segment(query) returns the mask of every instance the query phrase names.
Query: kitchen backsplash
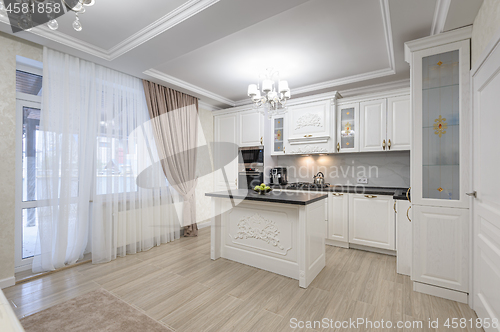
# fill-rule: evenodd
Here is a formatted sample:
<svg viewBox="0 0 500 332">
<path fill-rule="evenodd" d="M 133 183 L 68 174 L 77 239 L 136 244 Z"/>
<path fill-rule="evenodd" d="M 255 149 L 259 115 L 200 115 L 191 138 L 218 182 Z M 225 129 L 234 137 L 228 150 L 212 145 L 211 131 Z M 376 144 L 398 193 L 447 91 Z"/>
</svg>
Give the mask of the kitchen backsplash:
<svg viewBox="0 0 500 332">
<path fill-rule="evenodd" d="M 277 166 L 286 166 L 288 169 L 288 182 L 294 182 L 303 181 L 312 182 L 313 176 L 319 172 L 324 172 L 326 183 L 344 185 L 356 185 L 358 177 L 364 177 L 368 178 L 368 183 L 364 186 L 397 187 L 410 187 L 410 151 L 393 151 L 391 152 L 361 153 L 332 155 L 292 156 L 277 156 Z"/>
</svg>

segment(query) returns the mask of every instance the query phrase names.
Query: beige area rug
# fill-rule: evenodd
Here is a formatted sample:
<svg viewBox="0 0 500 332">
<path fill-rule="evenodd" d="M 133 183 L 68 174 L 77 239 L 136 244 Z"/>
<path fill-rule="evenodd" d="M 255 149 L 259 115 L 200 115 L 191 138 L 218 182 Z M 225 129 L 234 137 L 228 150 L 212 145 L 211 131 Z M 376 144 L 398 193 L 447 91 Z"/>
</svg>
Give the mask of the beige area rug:
<svg viewBox="0 0 500 332">
<path fill-rule="evenodd" d="M 158 332 L 167 332 L 172 331 L 160 323 L 123 301 L 103 289 L 99 289 L 42 311 L 22 319 L 21 322 L 26 332 L 79 331 L 106 331 L 135 332 L 139 331 Z"/>
</svg>

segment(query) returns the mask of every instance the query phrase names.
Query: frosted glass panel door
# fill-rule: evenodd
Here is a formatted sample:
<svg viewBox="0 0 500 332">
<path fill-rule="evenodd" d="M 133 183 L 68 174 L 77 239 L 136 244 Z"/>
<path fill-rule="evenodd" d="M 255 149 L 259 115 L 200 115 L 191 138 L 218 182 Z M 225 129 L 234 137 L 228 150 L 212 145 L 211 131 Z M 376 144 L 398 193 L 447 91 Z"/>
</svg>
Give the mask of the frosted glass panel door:
<svg viewBox="0 0 500 332">
<path fill-rule="evenodd" d="M 422 169 L 422 197 L 430 199 L 460 200 L 460 145 L 459 128 L 460 122 L 459 49 L 449 52 L 428 56 L 422 58 Z"/>
<path fill-rule="evenodd" d="M 284 122 L 284 118 L 280 117 L 282 118 L 275 118 L 273 119 L 274 123 L 273 125 L 274 137 L 273 143 L 274 153 L 280 153 L 284 152 L 284 128 L 283 124 Z"/>
<path fill-rule="evenodd" d="M 336 149 L 337 152 L 359 152 L 359 103 L 344 105 L 337 107 L 337 141 L 338 143 Z"/>
</svg>

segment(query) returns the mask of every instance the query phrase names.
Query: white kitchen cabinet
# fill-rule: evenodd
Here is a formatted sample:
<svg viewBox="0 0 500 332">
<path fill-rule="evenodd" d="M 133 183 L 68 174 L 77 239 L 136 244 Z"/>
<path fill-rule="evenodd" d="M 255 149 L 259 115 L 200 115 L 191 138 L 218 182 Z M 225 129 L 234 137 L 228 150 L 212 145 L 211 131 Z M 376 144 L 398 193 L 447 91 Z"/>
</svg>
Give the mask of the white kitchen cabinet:
<svg viewBox="0 0 500 332">
<path fill-rule="evenodd" d="M 218 115 L 214 117 L 214 124 L 215 130 L 214 137 L 214 141 L 221 144 L 216 145 L 214 153 L 215 165 L 218 166 L 215 172 L 214 180 L 215 182 L 215 190 L 227 190 L 228 188 L 232 190 L 237 189 L 238 173 L 238 113 L 232 113 L 230 114 Z"/>
<path fill-rule="evenodd" d="M 271 149 L 271 155 L 282 155 L 286 153 L 285 134 L 287 128 L 285 126 L 286 120 L 285 116 L 281 115 L 282 116 L 276 116 L 271 119 L 271 133 L 273 139 Z"/>
<path fill-rule="evenodd" d="M 331 121 L 330 111 L 331 99 L 298 105 L 289 107 L 286 116 L 287 127 L 288 127 L 286 139 L 289 146 L 287 153 L 292 154 L 317 153 L 325 153 L 332 152 Z"/>
<path fill-rule="evenodd" d="M 411 204 L 408 200 L 397 200 L 394 204 L 396 216 L 396 239 L 397 261 L 397 273 L 405 275 L 411 276 L 412 258 L 412 226 L 411 221 L 412 217 Z"/>
<path fill-rule="evenodd" d="M 345 244 L 346 247 L 348 247 L 349 237 L 348 235 L 349 221 L 348 217 L 349 213 L 348 205 L 349 203 L 349 194 L 345 193 L 329 193 L 328 204 L 328 224 L 327 231 L 328 229 L 327 239 L 332 240 L 338 243 L 333 244 Z"/>
<path fill-rule="evenodd" d="M 387 147 L 387 99 L 382 99 L 364 102 L 360 103 L 360 152 L 377 151 L 384 151 Z"/>
<path fill-rule="evenodd" d="M 470 40 L 472 28 L 463 28 L 405 43 L 405 59 L 411 66 L 411 94 L 412 132 L 411 185 L 413 244 L 412 278 L 415 290 L 455 300 L 466 301 L 469 288 L 469 214 L 470 198 L 465 194 L 471 191 L 469 166 L 471 157 L 470 136 Z"/>
<path fill-rule="evenodd" d="M 469 209 L 464 209 L 413 205 L 411 209 L 413 213 L 413 251 L 412 280 L 418 282 L 464 292 L 468 291 L 469 239 Z"/>
<path fill-rule="evenodd" d="M 238 115 L 239 139 L 239 147 L 247 147 L 258 146 L 263 145 L 264 137 L 264 115 L 256 110 L 242 111 Z"/>
<path fill-rule="evenodd" d="M 395 250 L 395 220 L 393 206 L 394 200 L 392 196 L 354 194 L 350 194 L 349 201 L 349 243 L 389 250 Z"/>
<path fill-rule="evenodd" d="M 411 146 L 411 118 L 410 95 L 405 95 L 389 98 L 387 100 L 387 149 L 392 151 L 403 150 L 410 150 Z"/>
<path fill-rule="evenodd" d="M 356 152 L 359 152 L 359 103 L 353 103 L 351 104 L 346 104 L 337 106 L 336 118 L 337 132 L 337 144 L 335 149 L 337 153 Z"/>
</svg>

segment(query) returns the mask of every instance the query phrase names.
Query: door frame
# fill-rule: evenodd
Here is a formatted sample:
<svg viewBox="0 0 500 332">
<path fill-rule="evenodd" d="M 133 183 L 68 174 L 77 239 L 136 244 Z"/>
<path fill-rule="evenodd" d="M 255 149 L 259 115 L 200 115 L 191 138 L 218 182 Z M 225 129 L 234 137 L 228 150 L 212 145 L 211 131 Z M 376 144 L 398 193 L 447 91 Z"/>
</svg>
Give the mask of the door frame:
<svg viewBox="0 0 500 332">
<path fill-rule="evenodd" d="M 470 158 L 470 178 L 472 190 L 481 189 L 476 187 L 476 180 L 474 174 L 474 167 L 473 162 L 476 150 L 474 148 L 474 134 L 479 131 L 478 115 L 480 103 L 477 94 L 481 92 L 484 85 L 490 81 L 496 75 L 500 75 L 500 29 L 498 29 L 474 65 L 470 73 L 471 81 L 471 107 L 472 111 L 471 118 L 471 132 L 470 143 L 472 148 L 472 158 Z M 477 289 L 474 270 L 476 263 L 476 239 L 478 235 L 478 231 L 476 214 L 477 206 L 480 202 L 476 199 L 473 199 L 473 204 L 471 204 L 470 214 L 471 222 L 470 226 L 471 230 L 470 271 L 470 287 L 469 306 L 475 310 L 479 316 L 487 317 L 489 313 L 482 310 L 478 312 L 478 309 L 475 300 Z M 487 77 L 481 79 L 480 75 L 484 72 L 488 73 Z M 483 85 L 477 86 L 480 78 Z M 479 192 L 477 197 L 481 198 L 481 193 Z"/>
<path fill-rule="evenodd" d="M 18 92 L 16 92 L 16 142 L 15 147 L 16 151 L 15 174 L 15 187 L 16 185 L 15 197 L 15 273 L 28 270 L 31 270 L 33 258 L 22 259 L 22 215 L 23 209 L 30 208 L 35 208 L 39 206 L 39 201 L 33 201 L 23 202 L 23 161 L 22 150 L 23 140 L 21 139 L 23 134 L 23 107 L 31 107 L 41 109 L 41 96 L 36 96 Z"/>
</svg>

